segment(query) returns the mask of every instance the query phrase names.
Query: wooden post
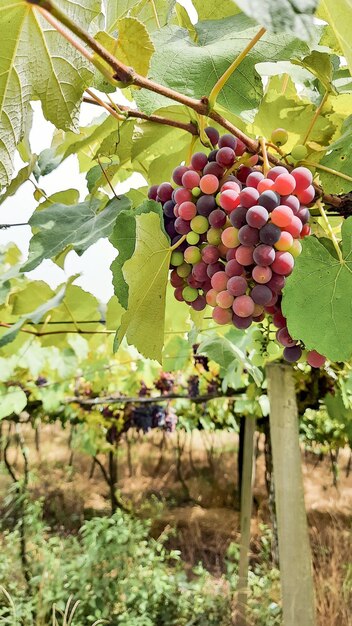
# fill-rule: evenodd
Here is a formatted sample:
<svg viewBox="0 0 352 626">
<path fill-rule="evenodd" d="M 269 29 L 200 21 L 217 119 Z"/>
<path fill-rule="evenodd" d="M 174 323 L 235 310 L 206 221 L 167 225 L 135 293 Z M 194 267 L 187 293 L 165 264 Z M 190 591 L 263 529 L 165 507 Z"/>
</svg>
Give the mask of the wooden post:
<svg viewBox="0 0 352 626">
<path fill-rule="evenodd" d="M 299 437 L 297 408 L 292 365 L 273 363 L 267 366 L 268 393 L 270 404 L 270 424 L 273 460 L 275 493 L 279 547 L 279 557 L 283 606 L 283 626 L 316 626 L 314 589 L 308 528 L 305 508 Z"/>
<path fill-rule="evenodd" d="M 249 417 L 244 417 L 244 435 L 243 456 L 242 471 L 241 494 L 240 529 L 241 535 L 239 565 L 239 575 L 237 589 L 237 607 L 236 626 L 247 626 L 246 616 L 248 589 L 248 571 L 249 563 L 250 533 L 253 493 L 253 488 L 255 473 L 255 452 L 254 439 L 256 423 L 255 418 Z"/>
</svg>

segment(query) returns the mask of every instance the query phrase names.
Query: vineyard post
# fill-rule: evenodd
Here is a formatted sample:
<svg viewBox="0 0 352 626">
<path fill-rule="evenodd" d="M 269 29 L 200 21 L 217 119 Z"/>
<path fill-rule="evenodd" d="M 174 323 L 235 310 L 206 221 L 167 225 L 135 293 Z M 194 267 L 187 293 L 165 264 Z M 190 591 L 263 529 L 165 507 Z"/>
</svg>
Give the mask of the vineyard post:
<svg viewBox="0 0 352 626">
<path fill-rule="evenodd" d="M 253 495 L 253 488 L 255 473 L 255 450 L 254 439 L 256 424 L 256 419 L 253 417 L 248 417 L 242 418 L 244 421 L 244 440 L 242 470 L 241 495 L 240 526 L 241 537 L 240 542 L 239 572 L 238 576 L 237 595 L 237 613 L 236 626 L 247 626 L 246 615 L 248 589 L 248 569 L 249 563 L 250 533 Z"/>
<path fill-rule="evenodd" d="M 267 366 L 268 393 L 270 405 L 270 424 L 273 459 L 275 493 L 279 548 L 279 557 L 283 605 L 283 626 L 316 626 L 314 588 L 311 555 L 305 506 L 301 462 L 301 453 L 299 443 L 298 416 L 292 366 L 273 362 Z"/>
</svg>

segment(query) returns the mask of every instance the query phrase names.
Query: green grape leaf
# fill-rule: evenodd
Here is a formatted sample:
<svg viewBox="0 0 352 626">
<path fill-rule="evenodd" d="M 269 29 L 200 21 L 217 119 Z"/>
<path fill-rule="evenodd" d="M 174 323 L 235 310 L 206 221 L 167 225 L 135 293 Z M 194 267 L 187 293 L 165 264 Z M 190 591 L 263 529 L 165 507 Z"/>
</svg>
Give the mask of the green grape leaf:
<svg viewBox="0 0 352 626">
<path fill-rule="evenodd" d="M 319 11 L 319 17 L 327 21 L 333 32 L 345 58 L 349 67 L 350 73 L 352 73 L 352 46 L 351 42 L 352 12 L 352 0 L 340 0 L 337 2 L 333 0 L 320 0 Z"/>
<path fill-rule="evenodd" d="M 109 330 L 114 330 L 116 331 L 120 324 L 122 315 L 124 313 L 124 309 L 121 305 L 117 297 L 116 296 L 112 296 L 107 304 L 106 313 L 106 328 Z"/>
<path fill-rule="evenodd" d="M 54 296 L 40 305 L 34 310 L 25 314 L 14 324 L 3 332 L 1 333 L 0 340 L 0 348 L 14 341 L 24 324 L 29 321 L 37 324 L 42 321 L 43 317 L 50 311 L 61 303 L 64 297 L 67 285 L 65 284 L 57 290 Z M 69 282 L 71 282 L 77 277 L 71 277 Z"/>
<path fill-rule="evenodd" d="M 255 35 L 258 29 L 246 16 L 240 14 L 221 20 L 221 28 L 218 21 L 212 20 L 201 22 L 195 25 L 198 35 L 197 44 L 190 38 L 187 30 L 174 26 L 165 28 L 153 34 L 156 51 L 152 58 L 150 73 L 154 80 L 188 95 L 197 98 L 210 94 L 211 89 L 236 57 Z M 262 96 L 262 82 L 254 66 L 263 60 L 272 61 L 289 59 L 294 56 L 299 57 L 310 53 L 306 44 L 284 33 L 279 37 L 266 33 L 248 54 L 223 88 L 218 98 L 218 103 L 233 113 L 251 117 L 251 112 L 258 104 Z M 163 106 L 167 106 L 171 103 L 166 97 L 144 90 L 135 93 L 135 98 L 139 107 L 148 114 Z"/>
<path fill-rule="evenodd" d="M 187 340 L 180 336 L 174 336 L 165 344 L 162 358 L 163 370 L 166 371 L 171 372 L 185 369 L 189 361 L 191 350 L 191 348 Z"/>
<path fill-rule="evenodd" d="M 193 0 L 193 4 L 197 12 L 199 21 L 208 20 L 218 20 L 235 15 L 240 11 L 233 0 L 219 0 L 215 3 L 214 0 Z"/>
<path fill-rule="evenodd" d="M 342 224 L 342 247 L 344 262 L 340 262 L 316 237 L 308 237 L 302 242 L 303 249 L 301 255 L 297 258 L 293 273 L 288 278 L 283 292 L 282 311 L 287 318 L 289 331 L 292 337 L 302 340 L 308 350 L 315 350 L 324 355 L 332 361 L 348 361 L 352 355 L 352 336 L 350 332 L 350 321 L 352 313 L 352 218 L 350 217 Z"/>
<path fill-rule="evenodd" d="M 130 206 L 130 202 L 126 196 L 122 196 L 113 199 L 108 202 L 103 210 L 99 211 L 102 202 L 96 199 L 91 202 L 85 202 L 75 205 L 54 204 L 43 210 L 35 212 L 28 222 L 36 232 L 30 241 L 29 256 L 27 261 L 22 267 L 22 271 L 30 271 L 39 265 L 43 259 L 56 257 L 69 245 L 80 255 L 91 245 L 103 237 L 108 237 L 111 233 L 117 216 L 120 211 L 125 210 Z"/>
<path fill-rule="evenodd" d="M 129 344 L 133 344 L 144 357 L 162 362 L 162 350 L 164 342 L 165 309 L 166 291 L 171 253 L 169 241 L 162 228 L 162 215 L 160 209 L 159 214 L 152 212 L 140 214 L 135 217 L 136 225 L 135 249 L 133 255 L 124 264 L 122 270 L 124 278 L 129 287 L 128 308 L 122 317 L 121 325 L 116 334 L 115 348 L 117 349 L 125 335 Z"/>
<path fill-rule="evenodd" d="M 351 149 L 352 135 L 352 116 L 349 116 L 341 128 L 342 134 L 337 141 L 329 145 L 328 151 L 321 160 L 321 165 L 328 167 L 342 174 L 351 177 L 352 171 L 352 153 Z M 346 180 L 333 173 L 319 171 L 321 182 L 324 188 L 329 190 L 329 193 L 341 194 L 352 191 L 352 180 Z"/>
<path fill-rule="evenodd" d="M 86 59 L 59 33 L 51 26 L 34 6 L 23 0 L 0 0 L 0 29 L 2 36 L 2 50 L 0 64 L 0 125 L 2 129 L 0 144 L 0 185 L 8 185 L 13 167 L 13 156 L 17 145 L 25 135 L 25 129 L 28 119 L 29 103 L 30 99 L 41 99 L 44 116 L 59 128 L 68 129 L 77 129 L 79 110 L 82 94 L 92 75 Z M 79 3 L 75 0 L 64 0 L 62 8 L 68 16 L 86 29 L 100 10 L 100 2 L 96 0 L 84 0 Z"/>
<path fill-rule="evenodd" d="M 243 350 L 225 337 L 217 336 L 212 336 L 202 341 L 199 346 L 197 352 L 201 354 L 205 354 L 211 359 L 220 365 L 221 371 L 220 369 L 221 375 L 225 377 L 230 371 L 232 379 L 235 370 L 242 369 L 240 370 L 246 369 L 258 386 L 261 385 L 263 378 L 262 372 L 255 366 L 250 361 Z M 239 380 L 238 374 L 235 379 Z M 237 362 L 238 368 L 236 367 Z"/>
<path fill-rule="evenodd" d="M 318 0 L 262 0 L 259 2 L 256 0 L 235 0 L 238 7 L 247 15 L 255 20 L 269 31 L 279 34 L 281 37 L 282 32 L 289 32 L 293 34 L 297 37 L 306 40 L 310 40 L 315 27 L 313 17 L 318 4 Z"/>
<path fill-rule="evenodd" d="M 196 42 L 198 38 L 197 32 L 195 27 L 191 20 L 187 11 L 183 6 L 178 3 L 176 3 L 175 9 L 176 15 L 172 22 L 187 30 L 191 39 Z"/>
<path fill-rule="evenodd" d="M 292 63 L 300 65 L 310 71 L 313 75 L 317 77 L 327 91 L 336 93 L 336 90 L 332 82 L 334 68 L 332 56 L 327 53 L 314 50 L 308 55 L 301 59 L 292 59 Z"/>
<path fill-rule="evenodd" d="M 22 412 L 27 404 L 27 397 L 24 391 L 18 386 L 12 386 L 6 387 L 1 384 L 0 391 L 0 420 L 13 414 L 18 414 Z"/>
<path fill-rule="evenodd" d="M 118 34 L 117 38 L 113 37 L 105 32 L 99 32 L 94 38 L 128 67 L 133 67 L 136 72 L 146 77 L 148 72 L 151 58 L 154 52 L 154 46 L 146 28 L 138 19 L 131 17 L 125 17 L 120 19 L 116 22 L 114 30 L 117 30 Z M 111 67 L 106 64 L 107 70 Z"/>
<path fill-rule="evenodd" d="M 298 143 L 302 143 L 311 119 L 313 118 L 316 108 L 308 99 L 298 95 L 295 86 L 290 80 L 288 86 L 287 93 L 282 94 L 280 87 L 280 81 L 279 77 L 272 77 L 269 81 L 265 96 L 261 102 L 251 130 L 252 133 L 270 137 L 272 130 L 278 127 L 285 128 L 288 132 L 288 140 L 285 146 L 285 151 L 288 152 Z M 315 142 L 324 146 L 330 141 L 335 131 L 335 127 L 328 116 L 320 115 L 310 135 L 310 140 Z"/>
<path fill-rule="evenodd" d="M 122 270 L 124 263 L 133 255 L 136 244 L 136 223 L 135 219 L 138 214 L 153 212 L 160 214 L 160 205 L 153 201 L 147 200 L 140 205 L 135 211 L 123 211 L 118 214 L 113 231 L 109 239 L 113 246 L 117 249 L 119 254 L 112 263 L 110 268 L 113 275 L 113 279 L 114 291 L 121 305 L 126 309 L 128 305 L 128 297 L 129 289 Z"/>
<path fill-rule="evenodd" d="M 120 19 L 126 17 L 134 17 L 144 24 L 148 31 L 152 32 L 166 25 L 170 19 L 175 5 L 175 0 L 153 0 L 153 2 L 144 0 L 126 0 L 112 1 L 106 0 L 106 30 L 110 32 L 114 31 L 118 28 L 117 24 Z"/>
</svg>

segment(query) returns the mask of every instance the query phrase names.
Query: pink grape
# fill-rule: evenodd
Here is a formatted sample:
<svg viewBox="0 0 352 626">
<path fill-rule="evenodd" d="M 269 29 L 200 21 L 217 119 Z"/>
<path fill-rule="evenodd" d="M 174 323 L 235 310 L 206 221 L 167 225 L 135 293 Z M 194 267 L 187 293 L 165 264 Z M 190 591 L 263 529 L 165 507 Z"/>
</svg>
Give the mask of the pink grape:
<svg viewBox="0 0 352 626">
<path fill-rule="evenodd" d="M 219 132 L 213 127 L 206 127 L 205 129 L 205 133 L 208 137 L 210 141 L 213 146 L 217 145 L 219 140 Z"/>
<path fill-rule="evenodd" d="M 230 221 L 233 226 L 238 229 L 240 228 L 246 224 L 246 220 L 247 208 L 241 207 L 243 206 L 238 206 L 235 210 L 230 213 Z"/>
<path fill-rule="evenodd" d="M 222 308 L 227 309 L 231 307 L 233 303 L 234 299 L 233 295 L 232 295 L 226 290 L 225 290 L 218 293 L 216 299 L 216 304 Z"/>
<path fill-rule="evenodd" d="M 220 255 L 219 251 L 217 247 L 212 245 L 208 245 L 203 248 L 202 253 L 201 251 L 203 261 L 207 264 L 209 264 L 217 262 L 220 256 Z"/>
<path fill-rule="evenodd" d="M 263 227 L 267 222 L 269 216 L 268 212 L 264 207 L 257 205 L 249 208 L 246 214 L 246 220 L 248 225 L 254 228 L 258 229 Z"/>
<path fill-rule="evenodd" d="M 176 232 L 181 235 L 187 234 L 190 232 L 191 228 L 189 222 L 190 221 L 186 221 L 180 217 L 177 217 L 174 224 Z"/>
<path fill-rule="evenodd" d="M 299 360 L 302 355 L 302 351 L 300 347 L 297 345 L 293 347 L 286 347 L 284 350 L 283 355 L 285 360 L 289 362 L 295 362 Z"/>
<path fill-rule="evenodd" d="M 235 181 L 229 180 L 222 185 L 221 190 L 222 191 L 232 190 L 238 193 L 238 195 L 241 191 L 240 185 Z"/>
<path fill-rule="evenodd" d="M 237 141 L 236 137 L 230 134 L 225 134 L 220 137 L 220 138 L 218 142 L 219 148 L 223 148 L 226 147 L 230 148 L 235 151 L 235 150 L 237 146 Z"/>
<path fill-rule="evenodd" d="M 281 235 L 281 231 L 279 227 L 271 223 L 269 223 L 260 229 L 259 234 L 260 240 L 263 244 L 270 245 L 274 245 L 279 239 Z"/>
<path fill-rule="evenodd" d="M 247 224 L 239 229 L 238 233 L 238 237 L 239 241 L 242 245 L 249 246 L 255 246 L 259 241 L 259 236 L 258 229 L 252 228 Z"/>
<path fill-rule="evenodd" d="M 251 297 L 253 300 L 255 304 L 262 305 L 268 305 L 269 303 L 272 299 L 272 295 L 273 295 L 270 289 L 265 285 L 256 285 L 251 291 Z"/>
<path fill-rule="evenodd" d="M 224 267 L 221 262 L 214 262 L 216 263 L 209 264 L 207 270 L 208 277 L 211 279 L 214 274 L 218 272 L 223 271 Z"/>
<path fill-rule="evenodd" d="M 257 204 L 264 207 L 269 213 L 274 209 L 280 205 L 281 201 L 280 195 L 273 190 L 269 189 L 260 194 Z"/>
<path fill-rule="evenodd" d="M 173 173 L 173 178 L 174 182 L 178 185 L 181 185 L 182 183 L 182 177 L 184 173 L 188 171 L 188 167 L 186 166 L 179 166 L 177 167 L 176 167 Z"/>
<path fill-rule="evenodd" d="M 235 190 L 227 189 L 220 193 L 219 203 L 222 208 L 228 213 L 232 211 L 239 205 L 240 201 L 239 194 Z"/>
<path fill-rule="evenodd" d="M 216 203 L 214 197 L 209 195 L 205 195 L 198 198 L 198 199 L 196 203 L 197 208 L 197 212 L 201 215 L 208 217 L 211 212 L 215 209 L 216 209 Z"/>
<path fill-rule="evenodd" d="M 225 290 L 229 279 L 225 271 L 218 271 L 218 272 L 214 274 L 211 278 L 211 282 L 212 288 L 216 290 L 218 292 Z"/>
<path fill-rule="evenodd" d="M 293 239 L 292 235 L 288 232 L 286 231 L 282 231 L 280 238 L 276 244 L 275 243 L 275 248 L 280 251 L 289 251 L 293 243 Z"/>
<path fill-rule="evenodd" d="M 222 177 L 224 173 L 224 168 L 219 165 L 218 163 L 214 162 L 209 162 L 205 167 L 203 170 L 203 175 L 212 175 L 218 178 Z"/>
<path fill-rule="evenodd" d="M 171 284 L 174 288 L 178 287 L 183 286 L 184 282 L 183 278 L 177 274 L 177 272 L 175 268 L 171 273 L 170 276 L 170 282 Z"/>
<path fill-rule="evenodd" d="M 307 357 L 307 362 L 310 366 L 315 368 L 319 368 L 323 366 L 326 360 L 326 357 L 325 357 L 314 350 L 308 352 Z"/>
<path fill-rule="evenodd" d="M 176 203 L 180 205 L 184 202 L 187 202 L 192 200 L 192 195 L 190 191 L 190 190 L 181 187 L 177 189 L 176 188 L 174 195 L 174 199 Z"/>
<path fill-rule="evenodd" d="M 264 191 L 270 190 L 274 187 L 274 183 L 272 180 L 268 179 L 264 179 L 258 182 L 257 190 L 261 193 L 266 192 Z"/>
<path fill-rule="evenodd" d="M 284 205 L 280 205 L 273 210 L 271 214 L 271 219 L 272 223 L 282 228 L 284 228 L 289 225 L 292 221 L 293 215 L 292 209 Z"/>
<path fill-rule="evenodd" d="M 275 181 L 279 175 L 288 173 L 287 172 L 287 170 L 285 167 L 281 166 L 276 166 L 269 170 L 269 171 L 267 174 L 267 178 L 268 178 Z"/>
<path fill-rule="evenodd" d="M 241 264 L 240 265 L 236 259 L 231 259 L 226 263 L 225 270 L 226 274 L 230 277 L 237 276 L 241 276 L 243 273 L 243 267 Z"/>
<path fill-rule="evenodd" d="M 235 298 L 232 308 L 234 313 L 240 317 L 243 318 L 249 317 L 253 314 L 255 306 L 254 302 L 250 296 L 246 295 L 242 295 Z"/>
<path fill-rule="evenodd" d="M 244 277 L 240 276 L 234 276 L 229 279 L 229 280 L 227 284 L 227 289 L 230 294 L 234 296 L 238 296 L 243 295 L 246 293 L 248 285 L 246 280 Z"/>
<path fill-rule="evenodd" d="M 218 324 L 223 325 L 230 323 L 232 320 L 232 313 L 231 309 L 224 309 L 218 306 L 216 306 L 213 311 L 212 316 L 213 318 Z"/>
<path fill-rule="evenodd" d="M 206 306 L 206 299 L 204 295 L 199 295 L 196 299 L 196 300 L 191 303 L 191 306 L 194 310 L 199 311 L 204 310 Z"/>
<path fill-rule="evenodd" d="M 250 246 L 247 246 L 241 245 L 236 249 L 235 258 L 238 263 L 244 266 L 250 265 L 253 263 L 253 259 L 254 247 Z"/>
<path fill-rule="evenodd" d="M 280 174 L 275 180 L 274 185 L 274 189 L 281 195 L 289 195 L 294 191 L 296 186 L 296 182 L 293 176 L 287 172 L 284 174 Z"/>
<path fill-rule="evenodd" d="M 282 328 L 286 326 L 286 319 L 283 315 L 281 311 L 282 310 L 279 310 L 275 312 L 273 316 L 273 324 L 278 328 Z"/>
<path fill-rule="evenodd" d="M 292 235 L 293 239 L 299 237 L 302 230 L 302 223 L 300 219 L 297 215 L 294 215 L 292 219 L 291 224 L 285 227 L 285 230 Z"/>
<path fill-rule="evenodd" d="M 199 281 L 195 279 L 193 275 L 189 275 L 187 278 L 187 284 L 191 287 L 196 289 L 204 287 L 203 286 L 203 282 L 205 281 Z"/>
<path fill-rule="evenodd" d="M 198 187 L 200 183 L 200 178 L 199 174 L 195 171 L 189 170 L 189 171 L 185 173 L 182 177 L 182 186 L 190 190 L 194 188 L 194 187 Z"/>
<path fill-rule="evenodd" d="M 215 175 L 211 174 L 207 174 L 201 178 L 200 181 L 200 185 L 199 185 L 202 192 L 207 194 L 211 194 L 215 193 L 218 189 L 219 185 L 219 181 L 217 177 Z"/>
<path fill-rule="evenodd" d="M 206 294 L 206 301 L 210 306 L 215 307 L 216 305 L 216 299 L 218 292 L 215 290 L 211 288 Z"/>
<path fill-rule="evenodd" d="M 297 167 L 290 173 L 294 178 L 296 182 L 296 188 L 295 190 L 297 194 L 304 190 L 311 185 L 313 180 L 313 176 L 310 170 L 305 167 Z"/>
<path fill-rule="evenodd" d="M 211 212 L 208 219 L 211 226 L 216 229 L 221 228 L 225 225 L 226 221 L 226 215 L 223 210 L 219 209 L 215 209 L 215 210 Z"/>
<path fill-rule="evenodd" d="M 208 278 L 207 271 L 207 264 L 202 261 L 200 261 L 194 265 L 192 270 L 192 274 L 195 279 L 200 282 L 204 282 Z"/>
<path fill-rule="evenodd" d="M 178 212 L 180 217 L 184 220 L 189 221 L 193 219 L 196 215 L 197 211 L 196 206 L 194 203 L 186 201 L 179 205 Z"/>
<path fill-rule="evenodd" d="M 290 195 L 282 197 L 282 204 L 289 206 L 292 210 L 295 216 L 299 210 L 300 207 L 300 203 L 298 199 L 295 195 Z"/>
<path fill-rule="evenodd" d="M 173 191 L 174 191 L 172 185 L 169 183 L 165 182 L 160 185 L 159 186 L 157 190 L 157 194 L 159 197 L 161 202 L 165 202 L 171 199 Z"/>
<path fill-rule="evenodd" d="M 294 259 L 292 255 L 288 252 L 283 252 L 279 251 L 275 253 L 275 259 L 272 264 L 272 270 L 277 273 L 285 276 L 289 275 L 292 271 L 294 266 Z"/>
<path fill-rule="evenodd" d="M 228 168 L 229 167 L 235 163 L 236 157 L 234 150 L 229 147 L 221 147 L 218 151 L 216 157 L 216 161 L 220 166 Z"/>
<path fill-rule="evenodd" d="M 284 328 L 281 328 L 277 331 L 276 336 L 278 342 L 285 347 L 292 347 L 298 343 L 293 339 L 292 338 L 289 333 L 287 327 L 282 327 Z"/>
<path fill-rule="evenodd" d="M 253 171 L 252 168 L 244 165 L 241 165 L 237 172 L 237 176 L 241 183 L 246 183 L 247 178 L 252 171 Z"/>
<path fill-rule="evenodd" d="M 235 150 L 236 157 L 237 156 L 242 156 L 246 150 L 247 148 L 244 142 L 237 138 L 237 144 Z"/>
<path fill-rule="evenodd" d="M 225 228 L 222 233 L 221 238 L 223 244 L 228 248 L 236 248 L 239 244 L 239 235 L 238 237 L 239 232 L 237 229 L 231 226 L 232 227 Z"/>
<path fill-rule="evenodd" d="M 272 264 L 275 259 L 275 251 L 273 247 L 264 244 L 260 244 L 254 249 L 253 256 L 254 261 L 257 265 L 264 266 L 268 266 Z"/>
<path fill-rule="evenodd" d="M 179 287 L 177 287 L 174 291 L 174 296 L 176 300 L 182 302 L 184 301 L 183 294 L 183 287 L 181 286 Z"/>
<path fill-rule="evenodd" d="M 285 280 L 284 276 L 272 272 L 272 276 L 270 280 L 268 281 L 267 285 L 273 292 L 277 293 L 281 293 L 282 290 L 285 284 Z"/>
<path fill-rule="evenodd" d="M 315 196 L 315 190 L 312 184 L 305 189 L 301 191 L 296 194 L 298 198 L 302 204 L 309 204 L 314 200 Z"/>
<path fill-rule="evenodd" d="M 298 210 L 297 216 L 301 221 L 304 226 L 309 220 L 310 216 L 310 214 L 309 210 L 307 207 L 301 206 L 299 212 Z"/>
<path fill-rule="evenodd" d="M 264 179 L 264 175 L 260 172 L 258 171 L 254 171 L 249 174 L 247 178 L 246 183 L 247 187 L 252 187 L 257 188 L 258 185 L 260 181 Z"/>
<path fill-rule="evenodd" d="M 310 224 L 304 224 L 304 225 L 302 229 L 300 237 L 303 238 L 311 234 L 311 229 L 309 225 Z"/>
<path fill-rule="evenodd" d="M 260 266 L 258 265 L 253 268 L 252 272 L 252 276 L 255 281 L 260 284 L 264 284 L 269 282 L 272 277 L 272 271 L 270 267 L 268 266 Z"/>
<path fill-rule="evenodd" d="M 197 171 L 201 171 L 206 166 L 208 162 L 208 158 L 206 154 L 202 152 L 198 152 L 194 153 L 191 159 L 191 164 L 193 168 Z"/>
<path fill-rule="evenodd" d="M 249 328 L 251 325 L 253 319 L 252 316 L 245 317 L 241 317 L 237 315 L 234 313 L 232 317 L 232 321 L 234 326 L 239 329 L 243 330 Z"/>
<path fill-rule="evenodd" d="M 258 200 L 260 194 L 259 194 L 258 190 L 253 187 L 247 187 L 241 191 L 239 195 L 241 207 L 242 206 L 246 208 L 249 208 L 257 204 L 257 200 Z"/>
</svg>

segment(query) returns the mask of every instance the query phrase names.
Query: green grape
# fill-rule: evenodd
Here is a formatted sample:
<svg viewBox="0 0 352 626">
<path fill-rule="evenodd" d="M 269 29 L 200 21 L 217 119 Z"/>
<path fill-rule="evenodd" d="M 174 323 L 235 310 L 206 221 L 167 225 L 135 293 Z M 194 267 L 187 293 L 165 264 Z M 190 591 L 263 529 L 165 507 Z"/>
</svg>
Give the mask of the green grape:
<svg viewBox="0 0 352 626">
<path fill-rule="evenodd" d="M 186 237 L 186 241 L 191 245 L 196 245 L 199 241 L 200 237 L 198 233 L 192 231 L 188 233 Z"/>
<path fill-rule="evenodd" d="M 184 256 L 182 252 L 176 250 L 172 252 L 170 261 L 173 266 L 177 267 L 181 265 L 184 261 Z"/>
<path fill-rule="evenodd" d="M 292 148 L 291 153 L 292 158 L 296 161 L 298 161 L 302 160 L 306 158 L 308 154 L 308 151 L 306 147 L 302 144 L 298 144 Z"/>
<path fill-rule="evenodd" d="M 192 194 L 195 198 L 196 197 L 200 196 L 201 191 L 199 187 L 194 187 L 192 190 Z"/>
<path fill-rule="evenodd" d="M 276 336 L 276 332 L 271 331 L 270 333 L 269 331 L 269 339 L 271 340 L 275 340 Z"/>
<path fill-rule="evenodd" d="M 259 330 L 255 330 L 252 334 L 252 339 L 255 340 L 262 341 L 263 337 L 263 335 L 261 331 Z"/>
<path fill-rule="evenodd" d="M 255 349 L 258 353 L 259 352 L 262 350 L 262 343 L 258 341 L 254 341 L 252 345 L 254 350 Z"/>
<path fill-rule="evenodd" d="M 189 286 L 185 286 L 182 292 L 182 295 L 185 301 L 188 302 L 192 302 L 196 300 L 199 294 L 197 289 L 193 288 Z"/>
<path fill-rule="evenodd" d="M 190 274 L 192 270 L 192 266 L 191 265 L 186 263 L 182 263 L 182 265 L 178 266 L 176 271 L 179 276 L 183 278 L 186 278 Z"/>
<path fill-rule="evenodd" d="M 209 223 L 206 217 L 200 215 L 196 215 L 191 221 L 190 224 L 191 228 L 195 233 L 199 234 L 203 234 L 208 231 L 209 225 Z"/>
<path fill-rule="evenodd" d="M 279 146 L 283 145 L 287 142 L 288 138 L 288 133 L 285 129 L 281 128 L 277 128 L 272 132 L 271 137 L 271 141 L 275 144 Z"/>
<path fill-rule="evenodd" d="M 281 350 L 280 346 L 275 342 L 269 342 L 267 346 L 267 351 L 270 356 L 276 356 Z"/>
</svg>

